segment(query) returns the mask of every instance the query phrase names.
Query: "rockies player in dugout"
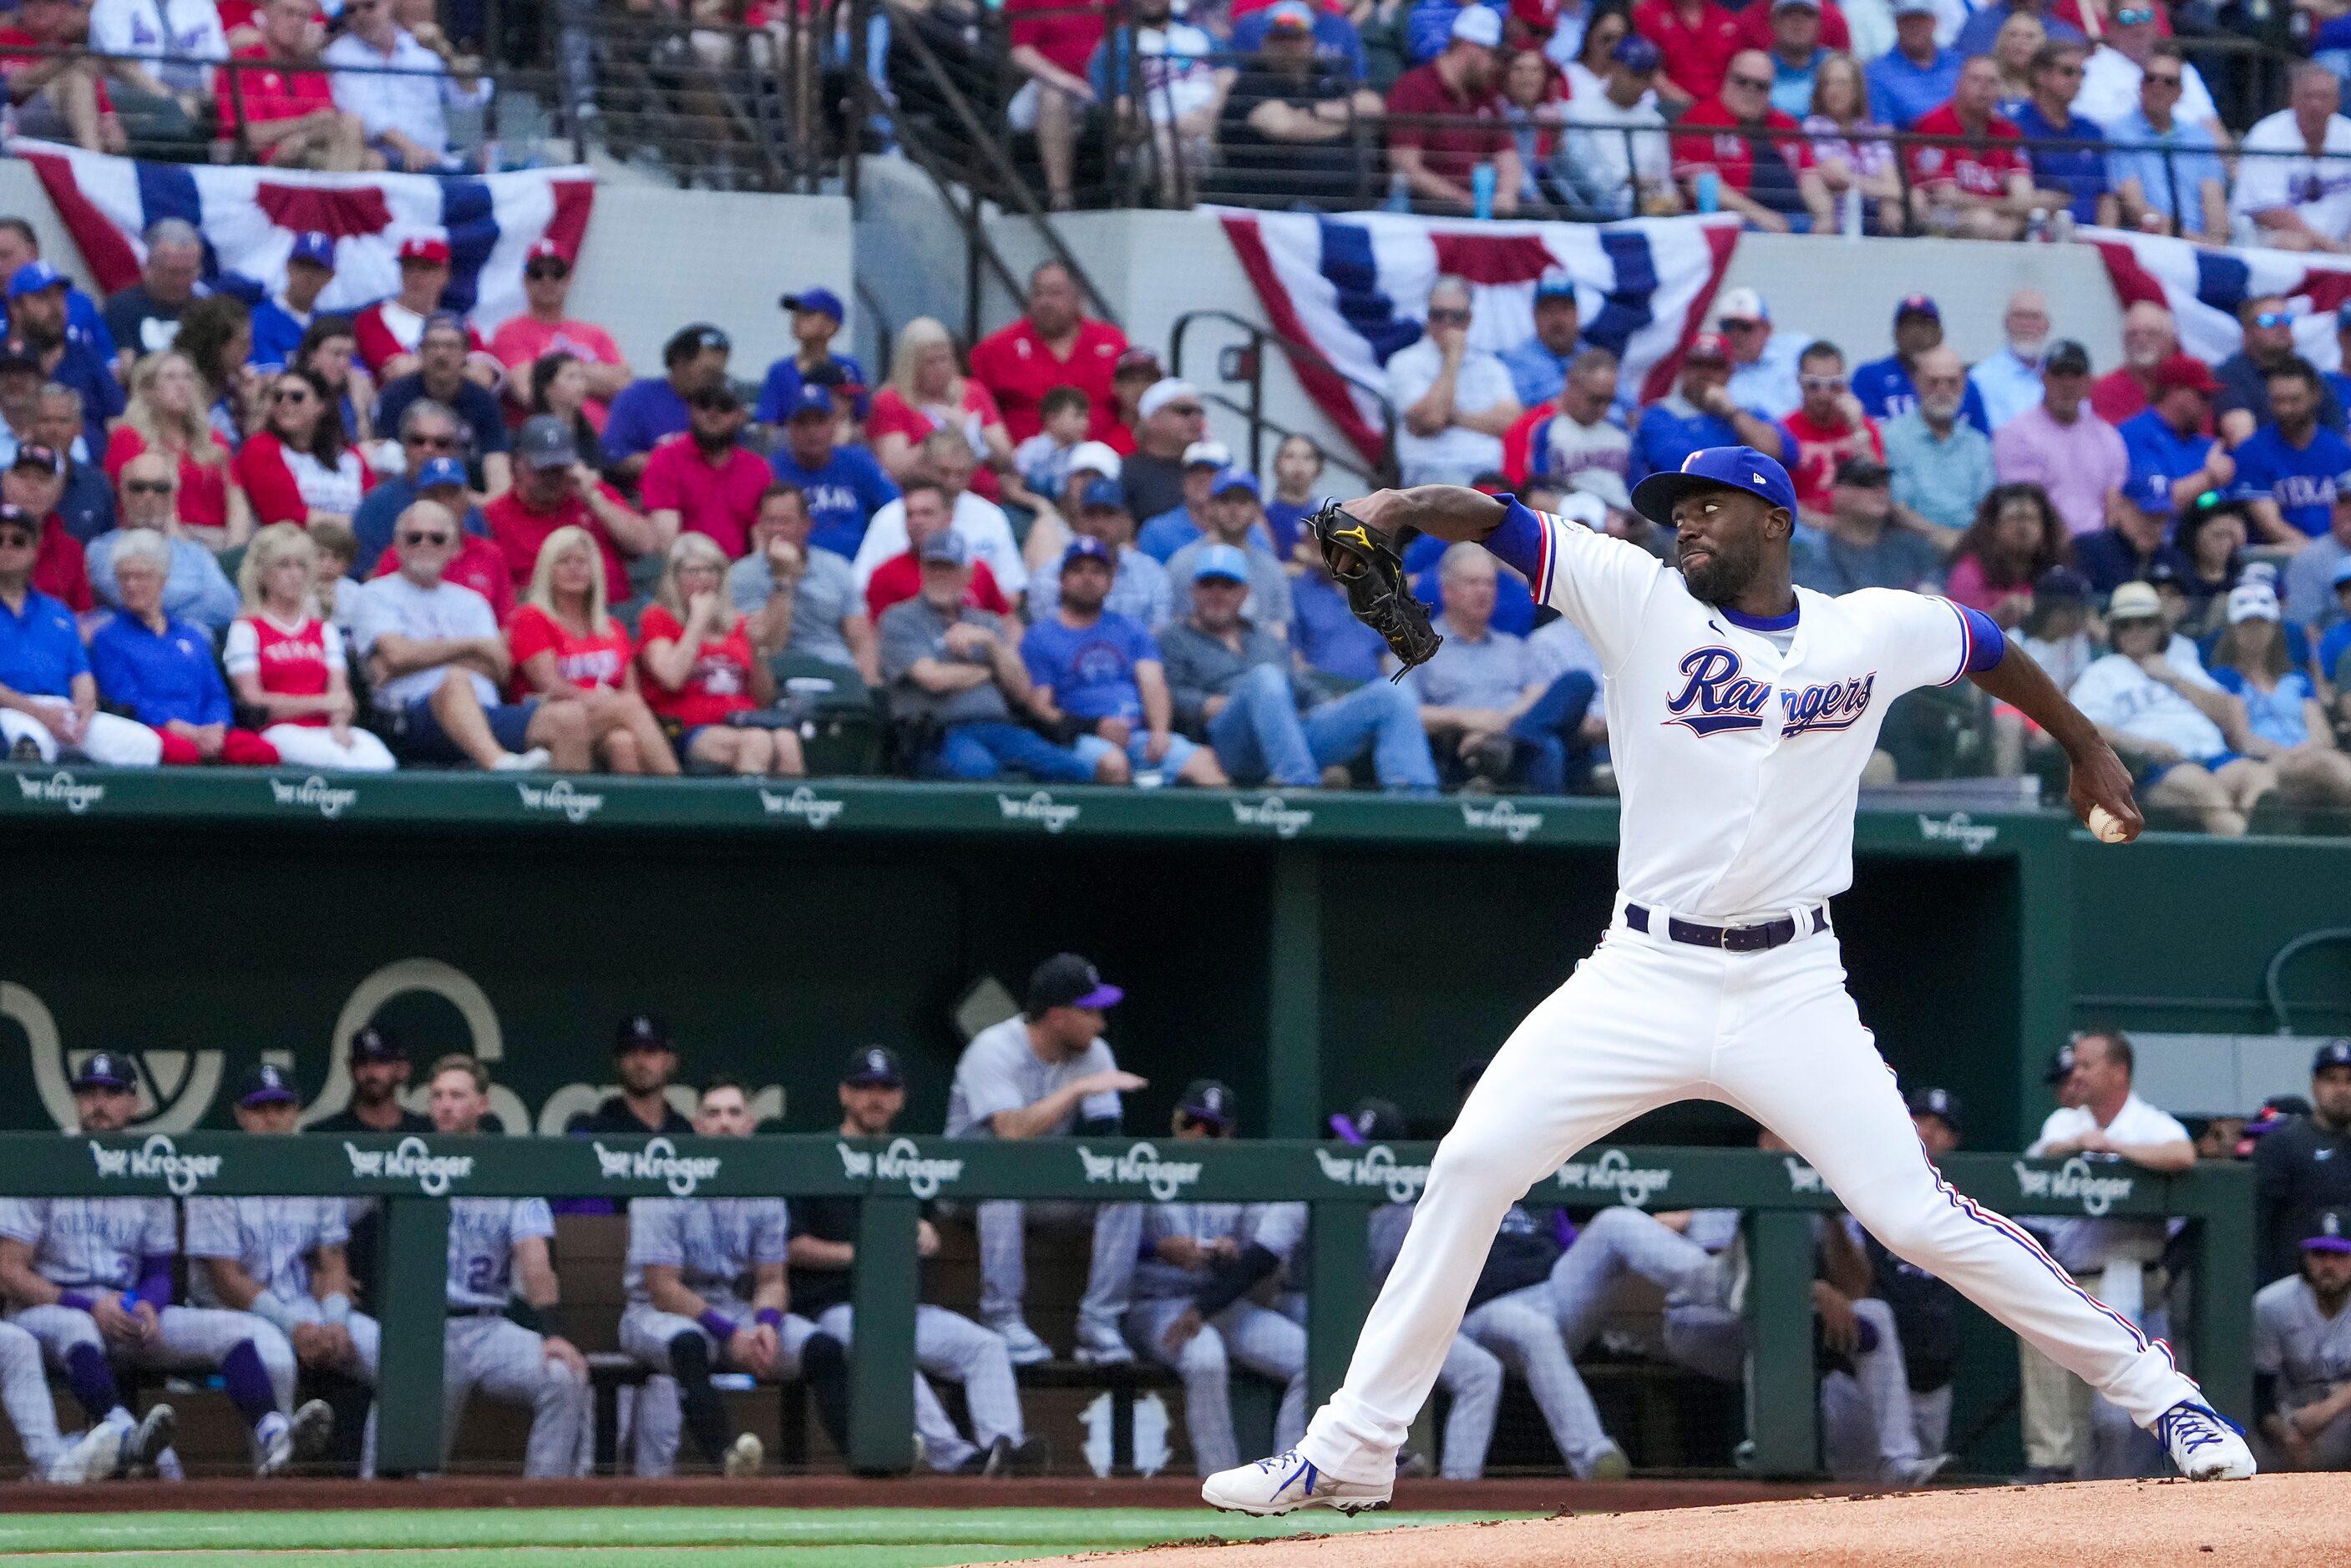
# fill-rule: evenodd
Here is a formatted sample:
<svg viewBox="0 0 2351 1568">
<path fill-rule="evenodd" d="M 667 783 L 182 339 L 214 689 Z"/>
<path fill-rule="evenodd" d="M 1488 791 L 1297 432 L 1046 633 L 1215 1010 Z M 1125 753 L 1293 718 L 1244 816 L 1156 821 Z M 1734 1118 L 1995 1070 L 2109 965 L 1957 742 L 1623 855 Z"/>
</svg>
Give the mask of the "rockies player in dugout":
<svg viewBox="0 0 2351 1568">
<path fill-rule="evenodd" d="M 2351 1470 L 2351 1211 L 2329 1208 L 2311 1216 L 2302 1245 L 2301 1272 L 2266 1285 L 2253 1297 L 2255 1399 L 2262 1430 L 2292 1469 Z"/>
<path fill-rule="evenodd" d="M 1405 1248 L 1364 1329 L 1345 1382 L 1294 1450 L 1209 1478 L 1202 1494 L 1211 1505 L 1264 1515 L 1319 1505 L 1349 1511 L 1386 1502 L 1406 1425 L 1429 1391 L 1493 1233 L 1511 1203 L 1575 1151 L 1636 1115 L 1696 1095 L 1730 1104 L 1783 1137 L 1891 1251 L 1951 1283 L 2156 1432 L 2191 1480 L 2251 1477 L 2252 1453 L 2168 1354 L 2082 1290 L 2020 1229 L 1954 1193 L 1926 1158 L 1897 1088 L 1848 996 L 1825 902 L 1850 885 L 1854 804 L 1887 704 L 1909 690 L 1968 679 L 2037 723 L 2068 754 L 2073 807 L 2095 830 L 2126 839 L 2141 827 L 2127 771 L 2091 723 L 1989 617 L 1932 596 L 1875 588 L 1834 597 L 1792 586 L 1789 551 L 1797 500 L 1784 469 L 1751 447 L 1704 448 L 1636 488 L 1635 510 L 1675 529 L 1675 570 L 1631 545 L 1500 498 L 1450 485 L 1379 492 L 1314 519 L 1326 556 L 1339 554 L 1358 613 L 1403 574 L 1389 543 L 1407 528 L 1447 540 L 1482 542 L 1583 634 L 1602 660 L 1621 802 L 1619 897 L 1603 943 L 1511 1033 L 1441 1146 Z"/>
<path fill-rule="evenodd" d="M 191 1197 L 185 1200 L 186 1251 L 196 1266 L 190 1273 L 191 1294 L 199 1304 L 252 1314 L 285 1334 L 299 1367 L 354 1376 L 371 1388 L 376 1381 L 380 1337 L 377 1321 L 352 1307 L 353 1284 L 345 1251 L 349 1237 L 345 1199 L 316 1197 Z M 232 1110 L 239 1129 L 251 1135 L 281 1136 L 295 1133 L 301 1098 L 285 1070 L 265 1063 L 253 1069 L 242 1083 Z M 294 1411 L 295 1428 L 317 1428 L 321 1439 L 332 1418 L 324 1401 L 311 1400 Z M 360 1461 L 361 1477 L 372 1476 L 374 1417 L 370 1411 Z"/>
<path fill-rule="evenodd" d="M 444 1458 L 455 1439 L 467 1397 L 477 1387 L 496 1401 L 531 1407 L 535 1414 L 526 1449 L 526 1475 L 534 1478 L 578 1474 L 587 1439 L 590 1402 L 585 1359 L 561 1333 L 559 1285 L 551 1262 L 552 1214 L 544 1199 L 462 1197 L 450 1199 L 445 1311 L 442 1449 Z M 445 1137 L 478 1135 L 488 1110 L 486 1069 L 473 1056 L 453 1054 L 435 1060 L 428 1075 L 428 1108 L 436 1133 Z M 537 1333 L 506 1315 L 517 1293 L 538 1319 Z"/>
<path fill-rule="evenodd" d="M 935 1304 L 922 1302 L 915 1308 L 915 1426 L 925 1462 L 936 1469 L 992 1475 L 1042 1472 L 1050 1458 L 1044 1438 L 1027 1435 L 1008 1347 L 1002 1337 L 969 1318 Z M 794 1306 L 844 1347 L 852 1342 L 854 1322 L 851 1298 L 859 1206 L 852 1198 L 803 1198 L 791 1202 L 789 1278 Z M 837 1086 L 842 1116 L 836 1131 L 843 1138 L 887 1138 L 905 1105 L 905 1079 L 896 1054 L 878 1045 L 853 1051 Z M 977 1446 L 962 1437 L 924 1375 L 962 1384 Z M 927 1215 L 918 1220 L 918 1253 L 924 1260 L 936 1255 L 938 1234 Z"/>
<path fill-rule="evenodd" d="M 177 1215 L 169 1198 L 0 1199 L 0 1291 L 14 1309 L 10 1319 L 37 1340 L 49 1362 L 58 1366 L 89 1418 L 122 1432 L 121 1462 L 170 1477 L 178 1474 L 178 1459 L 169 1449 L 176 1417 L 169 1404 L 158 1404 L 135 1424 L 120 1393 L 116 1365 L 152 1370 L 218 1369 L 230 1400 L 250 1426 L 256 1474 L 277 1475 L 296 1457 L 308 1457 L 326 1438 L 326 1406 L 305 1407 L 298 1425 L 288 1415 L 296 1372 L 295 1354 L 280 1329 L 247 1313 L 172 1305 L 172 1257 L 177 1249 Z M 138 1111 L 140 1080 L 129 1056 L 100 1051 L 85 1060 L 69 1081 L 81 1132 L 119 1133 Z"/>
</svg>

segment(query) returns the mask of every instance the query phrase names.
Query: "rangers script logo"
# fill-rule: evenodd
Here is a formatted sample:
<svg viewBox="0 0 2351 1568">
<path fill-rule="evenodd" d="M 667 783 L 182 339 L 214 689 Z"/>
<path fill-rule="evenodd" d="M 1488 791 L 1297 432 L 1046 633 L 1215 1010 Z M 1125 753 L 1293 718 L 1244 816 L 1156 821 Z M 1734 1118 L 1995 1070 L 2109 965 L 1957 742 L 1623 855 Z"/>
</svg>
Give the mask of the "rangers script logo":
<svg viewBox="0 0 2351 1568">
<path fill-rule="evenodd" d="M 1686 680 L 1680 691 L 1667 701 L 1668 724 L 1677 724 L 1700 736 L 1762 729 L 1764 711 L 1776 691 L 1770 681 L 1747 676 L 1738 652 L 1718 645 L 1708 645 L 1687 653 L 1677 667 Z M 1810 685 L 1799 691 L 1779 690 L 1783 737 L 1848 729 L 1866 714 L 1874 689 L 1875 671 L 1844 681 Z"/>
</svg>

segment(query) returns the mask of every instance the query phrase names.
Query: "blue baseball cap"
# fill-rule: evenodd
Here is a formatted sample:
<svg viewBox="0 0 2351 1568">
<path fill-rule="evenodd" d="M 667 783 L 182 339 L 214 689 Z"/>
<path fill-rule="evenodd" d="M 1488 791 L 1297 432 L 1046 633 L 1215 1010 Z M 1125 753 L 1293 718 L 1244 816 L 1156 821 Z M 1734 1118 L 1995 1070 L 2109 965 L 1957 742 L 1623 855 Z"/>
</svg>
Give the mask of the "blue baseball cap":
<svg viewBox="0 0 2351 1568">
<path fill-rule="evenodd" d="M 1546 271 L 1536 282 L 1535 299 L 1560 298 L 1575 299 L 1577 292 L 1575 279 L 1566 269 L 1554 267 Z"/>
<path fill-rule="evenodd" d="M 1654 42 L 1638 34 L 1629 34 L 1614 46 L 1610 54 L 1610 58 L 1637 73 L 1657 69 L 1662 62 L 1662 52 Z"/>
<path fill-rule="evenodd" d="M 1242 551 L 1234 545 L 1220 543 L 1209 545 L 1201 551 L 1193 566 L 1191 580 L 1195 582 L 1209 577 L 1219 577 L 1246 585 L 1249 580 L 1248 559 Z"/>
<path fill-rule="evenodd" d="M 903 1087 L 904 1079 L 900 1061 L 895 1053 L 885 1047 L 875 1045 L 860 1048 L 852 1053 L 844 1069 L 840 1083 L 852 1086 Z"/>
<path fill-rule="evenodd" d="M 1749 445 L 1701 448 L 1686 458 L 1678 471 L 1651 474 L 1635 487 L 1631 497 L 1635 511 L 1649 519 L 1671 527 L 1673 508 L 1682 497 L 1709 489 L 1729 488 L 1756 495 L 1773 506 L 1795 513 L 1796 495 L 1785 469 L 1776 461 Z"/>
<path fill-rule="evenodd" d="M 1124 509 L 1127 502 L 1122 485 L 1116 479 L 1096 478 L 1085 486 L 1080 497 L 1080 509 Z"/>
<path fill-rule="evenodd" d="M 2159 469 L 2139 466 L 2132 470 L 2122 492 L 2124 497 L 2149 514 L 2168 515 L 2176 511 L 2171 487 L 2171 476 Z"/>
<path fill-rule="evenodd" d="M 444 456 L 429 459 L 421 466 L 414 483 L 417 489 L 422 491 L 443 487 L 465 487 L 468 482 L 465 464 L 453 458 Z"/>
<path fill-rule="evenodd" d="M 2330 1067 L 2351 1066 L 2351 1039 L 2338 1037 L 2328 1041 L 2320 1046 L 2314 1054 L 2311 1070 L 2314 1076 Z"/>
<path fill-rule="evenodd" d="M 53 287 L 68 286 L 68 280 L 46 260 L 36 259 L 20 266 L 9 278 L 6 292 L 8 298 L 12 299 Z"/>
<path fill-rule="evenodd" d="M 1894 322 L 1897 327 L 1906 317 L 1921 316 L 1940 323 L 1940 313 L 1938 306 L 1931 296 L 1920 294 L 1908 296 L 1898 302 L 1894 314 Z"/>
<path fill-rule="evenodd" d="M 1956 1136 L 1963 1131 L 1960 1104 L 1957 1096 L 1949 1090 L 1941 1087 L 1928 1087 L 1912 1091 L 1907 1097 L 1907 1107 L 1913 1116 L 1928 1115 L 1936 1116 L 1946 1124 Z"/>
<path fill-rule="evenodd" d="M 240 1106 L 251 1108 L 268 1104 L 299 1104 L 300 1096 L 286 1070 L 273 1064 L 264 1063 L 253 1068 L 243 1079 L 235 1103 Z"/>
<path fill-rule="evenodd" d="M 778 302 L 782 308 L 793 311 L 809 311 L 829 316 L 837 323 L 845 321 L 845 309 L 839 296 L 832 292 L 823 288 L 814 288 L 782 296 Z"/>
<path fill-rule="evenodd" d="M 312 231 L 298 234 L 289 254 L 289 263 L 295 261 L 304 262 L 332 271 L 335 265 L 336 241 L 325 232 Z"/>
<path fill-rule="evenodd" d="M 1246 491 L 1252 499 L 1261 499 L 1261 487 L 1256 476 L 1246 470 L 1236 466 L 1224 468 L 1216 477 L 1211 492 L 1212 496 L 1220 496 L 1237 491 Z"/>
<path fill-rule="evenodd" d="M 836 405 L 830 388 L 820 382 L 803 382 L 794 396 L 787 413 L 787 419 L 795 419 L 805 413 L 817 412 L 831 416 L 835 410 Z"/>
<path fill-rule="evenodd" d="M 1073 540 L 1061 556 L 1061 568 L 1065 571 L 1073 564 L 1081 560 L 1092 560 L 1100 562 L 1109 570 L 1115 571 L 1115 554 L 1106 543 L 1090 535 L 1081 535 Z"/>
<path fill-rule="evenodd" d="M 86 1058 L 72 1075 L 69 1085 L 74 1092 L 95 1087 L 135 1092 L 139 1085 L 139 1072 L 129 1056 L 121 1053 L 101 1050 Z"/>
</svg>

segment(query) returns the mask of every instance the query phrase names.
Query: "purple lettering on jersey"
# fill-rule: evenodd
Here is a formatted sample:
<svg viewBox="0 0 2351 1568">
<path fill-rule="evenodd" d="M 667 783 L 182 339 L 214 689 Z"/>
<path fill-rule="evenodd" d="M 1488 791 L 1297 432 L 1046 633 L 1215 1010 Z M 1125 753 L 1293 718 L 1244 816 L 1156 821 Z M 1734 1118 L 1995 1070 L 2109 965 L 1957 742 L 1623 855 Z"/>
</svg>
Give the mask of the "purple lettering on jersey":
<svg viewBox="0 0 2351 1568">
<path fill-rule="evenodd" d="M 1668 700 L 1667 708 L 1675 716 L 1665 722 L 1681 725 L 1700 737 L 1729 732 L 1760 730 L 1762 724 L 1761 711 L 1772 692 L 1770 685 L 1745 676 L 1739 654 L 1727 648 L 1708 645 L 1687 655 L 1678 667 L 1687 679 L 1681 691 Z"/>
</svg>

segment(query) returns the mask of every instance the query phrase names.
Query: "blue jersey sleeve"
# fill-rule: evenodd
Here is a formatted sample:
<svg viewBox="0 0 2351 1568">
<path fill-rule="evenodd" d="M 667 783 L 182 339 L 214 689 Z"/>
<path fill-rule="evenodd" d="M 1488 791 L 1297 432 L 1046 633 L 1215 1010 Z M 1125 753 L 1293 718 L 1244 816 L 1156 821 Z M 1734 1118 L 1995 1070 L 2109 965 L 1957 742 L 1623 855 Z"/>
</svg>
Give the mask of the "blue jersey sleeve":
<svg viewBox="0 0 2351 1568">
<path fill-rule="evenodd" d="M 2005 634 L 1991 618 L 1980 610 L 1954 603 L 1965 628 L 1967 649 L 1963 669 L 1965 674 L 1980 673 L 1996 667 L 2005 655 Z"/>
</svg>

